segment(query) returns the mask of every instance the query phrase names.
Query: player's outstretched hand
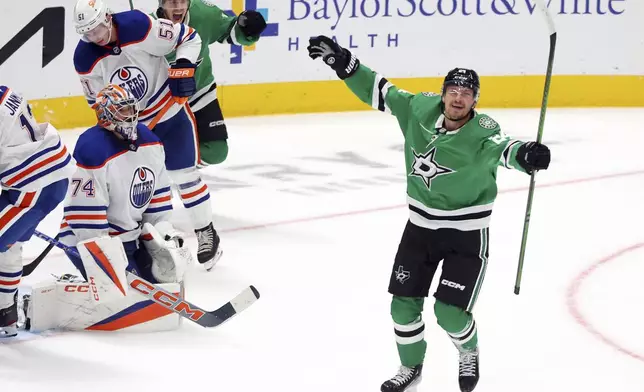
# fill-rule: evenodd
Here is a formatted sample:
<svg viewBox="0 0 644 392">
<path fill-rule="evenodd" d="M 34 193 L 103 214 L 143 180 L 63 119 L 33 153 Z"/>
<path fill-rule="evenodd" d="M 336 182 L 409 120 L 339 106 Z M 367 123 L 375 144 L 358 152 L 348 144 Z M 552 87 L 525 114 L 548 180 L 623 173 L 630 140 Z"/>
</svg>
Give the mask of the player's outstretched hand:
<svg viewBox="0 0 644 392">
<path fill-rule="evenodd" d="M 345 79 L 351 76 L 359 67 L 360 62 L 350 51 L 340 46 L 330 38 L 325 36 L 318 36 L 310 39 L 308 49 L 309 58 L 316 59 L 321 57 L 324 62 L 335 71 L 340 79 Z"/>
<path fill-rule="evenodd" d="M 528 142 L 519 147 L 517 154 L 517 161 L 524 169 L 529 174 L 536 170 L 544 170 L 548 168 L 551 160 L 551 154 L 549 148 L 543 144 L 535 142 Z"/>
<path fill-rule="evenodd" d="M 242 32 L 246 37 L 251 38 L 258 39 L 260 35 L 265 29 L 267 25 L 265 20 L 262 14 L 256 11 L 252 10 L 246 10 L 239 14 L 238 20 L 238 24 Z"/>
</svg>

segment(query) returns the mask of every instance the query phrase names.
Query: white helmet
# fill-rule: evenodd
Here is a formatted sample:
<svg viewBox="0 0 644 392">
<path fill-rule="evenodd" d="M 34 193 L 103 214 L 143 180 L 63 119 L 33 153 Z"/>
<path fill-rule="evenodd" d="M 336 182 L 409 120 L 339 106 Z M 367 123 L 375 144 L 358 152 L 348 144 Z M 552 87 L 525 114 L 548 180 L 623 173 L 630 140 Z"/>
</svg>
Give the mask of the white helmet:
<svg viewBox="0 0 644 392">
<path fill-rule="evenodd" d="M 108 19 L 109 9 L 103 0 L 77 0 L 74 10 L 74 25 L 78 34 L 84 34 L 92 30 L 101 24 L 106 26 L 110 26 L 110 20 Z"/>
</svg>

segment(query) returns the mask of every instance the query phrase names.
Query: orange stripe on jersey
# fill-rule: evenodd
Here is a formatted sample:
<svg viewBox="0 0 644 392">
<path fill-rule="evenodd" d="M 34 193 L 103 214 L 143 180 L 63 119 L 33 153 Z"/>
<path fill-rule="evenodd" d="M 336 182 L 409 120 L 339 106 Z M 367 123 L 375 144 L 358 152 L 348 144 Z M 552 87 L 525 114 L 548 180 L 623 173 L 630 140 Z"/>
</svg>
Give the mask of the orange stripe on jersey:
<svg viewBox="0 0 644 392">
<path fill-rule="evenodd" d="M 162 106 L 171 98 L 172 98 L 171 92 L 168 92 L 158 103 L 151 108 L 146 109 L 141 112 L 139 116 L 140 117 L 144 117 L 157 110 Z"/>
<path fill-rule="evenodd" d="M 107 216 L 106 214 L 98 215 L 94 215 L 78 214 L 76 215 L 69 215 L 65 216 L 66 221 L 67 220 L 107 220 Z"/>
<path fill-rule="evenodd" d="M 35 192 L 28 192 L 25 196 L 19 206 L 12 207 L 6 212 L 0 216 L 0 228 L 4 228 L 22 211 L 29 206 L 30 206 L 35 196 Z"/>
<path fill-rule="evenodd" d="M 57 154 L 46 159 L 34 165 L 30 166 L 19 174 L 13 177 L 5 183 L 8 185 L 12 185 L 21 179 L 25 177 L 31 173 L 44 166 L 59 159 L 68 153 L 65 146 L 63 146 L 62 150 Z"/>
</svg>

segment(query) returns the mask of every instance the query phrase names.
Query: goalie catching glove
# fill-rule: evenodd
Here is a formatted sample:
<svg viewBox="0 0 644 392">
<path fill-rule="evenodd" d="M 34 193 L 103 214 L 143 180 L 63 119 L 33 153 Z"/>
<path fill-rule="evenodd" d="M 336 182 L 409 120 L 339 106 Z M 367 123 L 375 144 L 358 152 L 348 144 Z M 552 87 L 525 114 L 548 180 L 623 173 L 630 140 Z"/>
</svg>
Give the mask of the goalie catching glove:
<svg viewBox="0 0 644 392">
<path fill-rule="evenodd" d="M 310 39 L 307 49 L 310 57 L 314 59 L 321 57 L 325 64 L 335 70 L 338 77 L 343 80 L 349 77 L 355 73 L 359 67 L 360 63 L 358 59 L 348 50 L 340 46 L 330 38 L 325 36 L 318 36 Z"/>
<path fill-rule="evenodd" d="M 181 282 L 188 266 L 194 263 L 190 250 L 183 246 L 184 241 L 179 232 L 168 222 L 163 221 L 154 226 L 147 222 L 143 225 L 141 237 L 143 244 L 153 260 L 151 268 L 151 273 L 158 282 L 164 283 Z"/>
</svg>

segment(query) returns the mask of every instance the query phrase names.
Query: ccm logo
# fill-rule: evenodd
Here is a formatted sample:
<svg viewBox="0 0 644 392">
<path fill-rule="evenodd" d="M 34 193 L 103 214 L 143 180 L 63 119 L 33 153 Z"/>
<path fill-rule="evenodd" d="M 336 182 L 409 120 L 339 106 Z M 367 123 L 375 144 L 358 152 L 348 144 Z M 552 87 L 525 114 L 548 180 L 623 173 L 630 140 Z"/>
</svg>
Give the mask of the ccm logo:
<svg viewBox="0 0 644 392">
<path fill-rule="evenodd" d="M 203 317 L 205 313 L 203 311 L 196 309 L 192 309 L 189 304 L 171 294 L 161 290 L 153 285 L 144 282 L 139 279 L 134 279 L 130 284 L 130 286 L 144 295 L 153 297 L 159 304 L 164 306 L 181 314 L 187 315 L 191 320 L 196 321 Z"/>
<path fill-rule="evenodd" d="M 94 277 L 90 276 L 89 286 L 91 289 L 92 295 L 95 301 L 99 301 L 100 299 L 98 293 L 98 292 L 95 281 L 94 282 Z"/>
<path fill-rule="evenodd" d="M 89 285 L 67 285 L 63 288 L 65 292 L 74 292 L 85 293 L 89 291 Z"/>
<path fill-rule="evenodd" d="M 443 279 L 441 282 L 442 285 L 446 285 L 446 286 L 464 291 L 466 287 L 463 285 Z"/>
</svg>

